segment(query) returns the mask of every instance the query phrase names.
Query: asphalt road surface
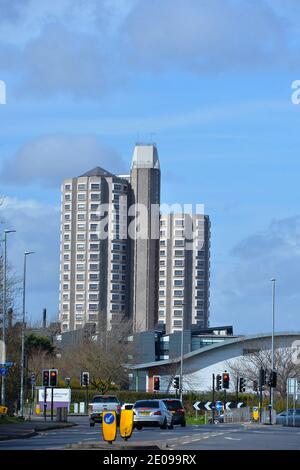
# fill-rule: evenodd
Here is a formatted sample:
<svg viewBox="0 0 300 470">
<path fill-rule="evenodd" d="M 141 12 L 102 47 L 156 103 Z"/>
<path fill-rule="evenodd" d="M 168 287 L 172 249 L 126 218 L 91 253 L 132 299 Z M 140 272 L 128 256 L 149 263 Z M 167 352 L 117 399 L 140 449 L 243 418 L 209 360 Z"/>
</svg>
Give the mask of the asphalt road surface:
<svg viewBox="0 0 300 470">
<path fill-rule="evenodd" d="M 140 431 L 135 430 L 129 443 L 156 441 L 168 445 L 167 449 L 180 450 L 256 450 L 300 450 L 300 428 L 289 428 L 278 426 L 264 426 L 219 424 L 212 425 L 187 426 L 183 428 L 175 426 L 173 430 L 162 430 L 155 428 L 145 428 Z M 75 427 L 43 432 L 31 438 L 0 441 L 0 450 L 22 450 L 63 449 L 69 444 L 102 440 L 100 424 L 91 429 L 87 417 L 79 417 L 69 419 L 79 424 Z M 118 437 L 118 441 L 122 440 Z"/>
</svg>

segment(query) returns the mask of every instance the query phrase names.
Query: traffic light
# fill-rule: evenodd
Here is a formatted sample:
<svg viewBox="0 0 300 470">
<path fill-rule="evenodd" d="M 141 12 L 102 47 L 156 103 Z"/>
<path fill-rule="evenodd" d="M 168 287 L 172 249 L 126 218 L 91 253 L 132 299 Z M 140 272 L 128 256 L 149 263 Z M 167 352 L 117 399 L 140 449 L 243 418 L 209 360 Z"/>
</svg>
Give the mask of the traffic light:
<svg viewBox="0 0 300 470">
<path fill-rule="evenodd" d="M 68 376 L 66 379 L 65 377 L 65 382 L 68 387 L 70 387 L 71 380 Z"/>
<path fill-rule="evenodd" d="M 271 372 L 270 370 L 268 385 L 272 388 L 276 388 L 277 382 L 277 372 L 273 370 Z"/>
<path fill-rule="evenodd" d="M 257 392 L 258 390 L 258 382 L 259 381 L 255 380 L 253 382 L 253 391 Z"/>
<path fill-rule="evenodd" d="M 154 376 L 153 379 L 153 387 L 154 391 L 159 391 L 160 389 L 160 377 L 158 376 Z"/>
<path fill-rule="evenodd" d="M 265 370 L 261 368 L 259 374 L 259 386 L 261 387 L 265 385 L 266 383 L 266 372 Z"/>
<path fill-rule="evenodd" d="M 49 370 L 43 370 L 42 373 L 42 383 L 44 387 L 48 387 L 49 385 Z"/>
<path fill-rule="evenodd" d="M 244 393 L 246 389 L 246 381 L 245 379 L 241 377 L 240 379 L 239 377 L 239 391 L 240 393 Z"/>
<path fill-rule="evenodd" d="M 179 376 L 176 376 L 174 379 L 173 383 L 174 389 L 178 390 L 179 388 L 179 383 L 180 379 Z"/>
<path fill-rule="evenodd" d="M 216 389 L 217 391 L 221 390 L 222 386 L 222 377 L 219 373 L 216 377 Z"/>
<path fill-rule="evenodd" d="M 82 372 L 81 375 L 81 386 L 87 386 L 85 387 L 89 386 L 89 372 L 85 371 L 87 372 Z"/>
<path fill-rule="evenodd" d="M 49 374 L 50 372 L 50 381 L 49 385 L 52 387 L 56 387 L 57 385 L 58 374 L 58 370 L 56 369 L 50 369 Z"/>
<path fill-rule="evenodd" d="M 222 379 L 222 383 L 223 389 L 229 389 L 229 379 L 230 381 L 229 375 L 226 371 L 225 373 L 223 373 Z"/>
</svg>

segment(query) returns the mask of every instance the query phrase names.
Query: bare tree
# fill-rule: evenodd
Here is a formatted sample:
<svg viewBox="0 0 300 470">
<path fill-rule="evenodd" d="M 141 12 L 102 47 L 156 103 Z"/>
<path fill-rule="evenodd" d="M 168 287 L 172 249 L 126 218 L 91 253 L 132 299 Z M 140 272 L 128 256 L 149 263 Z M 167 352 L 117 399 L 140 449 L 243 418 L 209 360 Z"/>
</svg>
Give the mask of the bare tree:
<svg viewBox="0 0 300 470">
<path fill-rule="evenodd" d="M 270 370 L 272 361 L 271 352 L 270 348 L 262 349 L 259 344 L 253 344 L 253 347 L 250 349 L 248 354 L 246 354 L 240 359 L 228 361 L 227 366 L 234 378 L 242 377 L 253 383 L 254 381 L 258 382 L 260 369 Z M 300 366 L 293 361 L 293 349 L 289 347 L 283 347 L 281 348 L 276 348 L 274 352 L 274 365 L 277 372 L 277 380 L 276 393 L 280 398 L 284 398 L 286 395 L 286 382 L 289 377 L 300 377 Z"/>
</svg>

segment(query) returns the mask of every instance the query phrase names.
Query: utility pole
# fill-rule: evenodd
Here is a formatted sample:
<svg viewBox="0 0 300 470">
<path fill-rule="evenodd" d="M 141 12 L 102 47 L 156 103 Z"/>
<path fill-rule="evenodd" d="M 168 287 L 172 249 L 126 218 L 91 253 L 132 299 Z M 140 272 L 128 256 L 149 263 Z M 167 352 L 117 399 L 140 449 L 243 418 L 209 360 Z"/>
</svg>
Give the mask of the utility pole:
<svg viewBox="0 0 300 470">
<path fill-rule="evenodd" d="M 24 373 L 25 351 L 25 320 L 26 298 L 26 264 L 27 256 L 33 254 L 34 252 L 30 251 L 32 252 L 25 252 L 24 255 L 24 260 L 23 283 L 23 297 L 22 320 L 22 324 L 21 347 L 21 375 L 20 398 L 20 414 L 22 418 L 24 415 Z"/>
<path fill-rule="evenodd" d="M 213 372 L 212 377 L 212 403 L 212 424 L 216 423 L 215 422 L 215 375 Z"/>
<path fill-rule="evenodd" d="M 276 280 L 277 279 L 273 278 L 271 279 L 272 285 L 272 350 L 271 369 L 271 373 L 273 373 L 275 364 L 274 363 L 274 344 L 275 324 L 275 286 Z M 270 424 L 272 424 L 272 412 L 274 405 L 274 390 L 272 386 L 270 386 L 270 403 L 269 408 Z"/>
<path fill-rule="evenodd" d="M 2 340 L 5 348 L 6 330 L 6 295 L 7 261 L 7 234 L 17 232 L 14 230 L 5 230 L 4 233 L 4 246 L 3 269 L 3 286 L 2 309 Z M 5 375 L 2 376 L 1 389 L 1 402 L 2 406 L 5 406 L 6 399 L 5 386 Z"/>
<path fill-rule="evenodd" d="M 184 346 L 184 320 L 185 314 L 184 316 L 185 310 L 185 302 L 182 302 L 182 321 L 181 340 L 181 352 L 180 371 L 180 399 L 182 402 L 183 394 L 183 366 Z"/>
</svg>

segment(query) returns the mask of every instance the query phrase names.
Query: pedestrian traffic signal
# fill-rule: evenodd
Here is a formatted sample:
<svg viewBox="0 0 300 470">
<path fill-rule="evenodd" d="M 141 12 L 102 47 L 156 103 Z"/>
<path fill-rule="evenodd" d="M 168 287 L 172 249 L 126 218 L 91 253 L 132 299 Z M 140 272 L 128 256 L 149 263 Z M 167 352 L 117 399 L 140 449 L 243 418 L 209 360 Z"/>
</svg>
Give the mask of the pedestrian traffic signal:
<svg viewBox="0 0 300 470">
<path fill-rule="evenodd" d="M 246 381 L 245 379 L 241 377 L 240 379 L 239 377 L 239 391 L 240 393 L 244 393 L 246 389 Z"/>
<path fill-rule="evenodd" d="M 50 369 L 49 374 L 50 372 L 50 378 L 49 385 L 52 387 L 56 387 L 57 385 L 58 374 L 58 370 L 56 369 Z"/>
<path fill-rule="evenodd" d="M 160 377 L 158 376 L 154 376 L 153 379 L 153 387 L 154 391 L 159 391 L 160 389 Z"/>
<path fill-rule="evenodd" d="M 174 378 L 173 387 L 174 385 L 174 389 L 178 390 L 179 388 L 179 383 L 180 379 L 179 376 L 177 376 Z"/>
<path fill-rule="evenodd" d="M 219 373 L 216 377 L 216 389 L 217 391 L 221 390 L 222 386 L 222 377 Z"/>
<path fill-rule="evenodd" d="M 271 371 L 270 372 L 269 379 L 268 383 L 269 387 L 274 388 L 276 388 L 277 382 L 277 372 L 273 370 Z"/>
<path fill-rule="evenodd" d="M 85 387 L 89 386 L 89 372 L 82 372 L 81 375 L 81 386 L 87 386 Z"/>
<path fill-rule="evenodd" d="M 48 387 L 49 385 L 49 370 L 43 370 L 42 373 L 42 383 L 44 387 Z"/>
<path fill-rule="evenodd" d="M 230 381 L 229 375 L 226 371 L 225 373 L 223 373 L 222 379 L 222 383 L 223 389 L 229 389 L 229 379 Z"/>
<path fill-rule="evenodd" d="M 259 377 L 259 382 L 260 388 L 266 384 L 266 372 L 265 370 L 261 368 L 260 370 Z"/>
</svg>

